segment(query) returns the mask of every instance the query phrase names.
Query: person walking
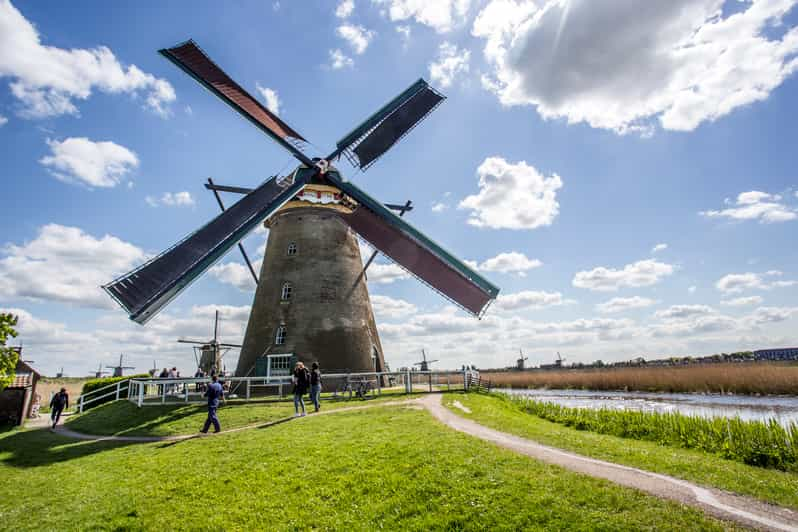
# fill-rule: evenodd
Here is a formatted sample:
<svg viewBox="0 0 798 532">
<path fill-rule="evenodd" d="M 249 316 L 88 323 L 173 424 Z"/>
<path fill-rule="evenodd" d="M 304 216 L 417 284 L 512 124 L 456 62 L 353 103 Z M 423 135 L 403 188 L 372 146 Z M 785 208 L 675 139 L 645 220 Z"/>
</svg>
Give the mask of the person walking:
<svg viewBox="0 0 798 532">
<path fill-rule="evenodd" d="M 314 406 L 315 412 L 318 412 L 320 408 L 320 401 L 319 403 L 321 388 L 321 375 L 318 362 L 312 362 L 312 369 L 310 373 L 310 396 Z"/>
<path fill-rule="evenodd" d="M 222 386 L 218 381 L 218 376 L 212 376 L 212 381 L 208 386 L 204 396 L 208 398 L 208 415 L 201 433 L 207 433 L 211 423 L 214 427 L 214 433 L 217 433 L 221 431 L 220 423 L 217 416 L 217 410 L 221 399 L 224 400 L 224 392 Z"/>
<path fill-rule="evenodd" d="M 294 386 L 294 395 L 295 417 L 304 416 L 306 415 L 305 405 L 303 397 L 305 393 L 307 393 L 310 380 L 310 376 L 308 370 L 301 361 L 296 363 L 292 378 Z M 299 411 L 300 405 L 302 411 L 300 415 Z"/>
<path fill-rule="evenodd" d="M 52 427 L 54 430 L 64 409 L 68 407 L 69 397 L 66 388 L 62 387 L 58 393 L 53 396 L 50 402 L 51 414 Z"/>
</svg>

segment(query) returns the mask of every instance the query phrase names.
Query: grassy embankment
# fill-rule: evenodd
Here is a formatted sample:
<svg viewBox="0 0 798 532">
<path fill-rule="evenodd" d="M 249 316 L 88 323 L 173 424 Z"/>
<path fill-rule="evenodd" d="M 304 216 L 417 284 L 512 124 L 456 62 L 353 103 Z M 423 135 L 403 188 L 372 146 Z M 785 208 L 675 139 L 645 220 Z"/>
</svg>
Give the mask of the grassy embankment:
<svg viewBox="0 0 798 532">
<path fill-rule="evenodd" d="M 572 451 L 584 455 L 689 480 L 697 483 L 751 496 L 769 502 L 798 509 L 798 474 L 753 466 L 725 459 L 721 456 L 697 450 L 669 446 L 650 441 L 644 441 L 575 429 L 543 419 L 524 411 L 523 405 L 504 397 L 479 394 L 447 395 L 446 404 L 453 412 L 493 428 L 531 439 L 544 444 Z M 472 412 L 466 413 L 451 404 L 457 399 Z"/>
<path fill-rule="evenodd" d="M 22 430 L 0 435 L 0 515 L 17 530 L 66 529 L 301 529 L 392 530 L 500 529 L 712 530 L 728 527 L 692 509 L 537 462 L 443 427 L 420 409 L 387 406 L 323 416 L 313 416 L 271 427 L 178 442 L 143 444 L 73 441 L 44 430 Z M 52 508 L 52 498 L 40 496 L 56 486 L 58 494 L 58 508 Z"/>
<path fill-rule="evenodd" d="M 481 372 L 485 377 L 495 384 L 502 387 L 607 390 L 631 390 L 657 392 L 688 392 L 754 394 L 798 394 L 798 365 L 786 363 L 726 363 L 716 364 L 664 367 L 611 368 L 599 369 L 534 370 L 521 372 Z"/>
</svg>

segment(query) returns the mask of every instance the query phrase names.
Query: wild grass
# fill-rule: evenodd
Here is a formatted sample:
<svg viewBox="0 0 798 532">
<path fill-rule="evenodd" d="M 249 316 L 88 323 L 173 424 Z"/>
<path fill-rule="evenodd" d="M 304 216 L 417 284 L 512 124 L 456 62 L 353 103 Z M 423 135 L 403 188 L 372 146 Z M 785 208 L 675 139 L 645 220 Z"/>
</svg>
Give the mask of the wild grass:
<svg viewBox="0 0 798 532">
<path fill-rule="evenodd" d="M 786 428 L 773 419 L 767 422 L 755 421 L 744 421 L 738 418 L 709 418 L 672 413 L 645 412 L 611 409 L 571 408 L 547 402 L 520 397 L 512 397 L 508 399 L 519 404 L 522 411 L 579 430 L 591 431 L 626 438 L 651 441 L 659 444 L 699 450 L 750 465 L 787 471 L 798 472 L 798 425 L 792 423 Z"/>
<path fill-rule="evenodd" d="M 521 372 L 481 372 L 494 385 L 521 388 L 587 389 L 594 390 L 628 390 L 658 392 L 687 392 L 753 394 L 798 394 L 798 365 L 786 363 L 724 363 L 667 367 L 609 368 L 599 369 L 534 370 Z"/>
<path fill-rule="evenodd" d="M 473 420 L 487 426 L 548 445 L 595 458 L 682 478 L 696 483 L 750 496 L 764 501 L 798 510 L 798 473 L 763 468 L 725 459 L 720 456 L 698 450 L 664 445 L 651 441 L 639 440 L 580 430 L 530 415 L 522 410 L 522 404 L 500 395 L 471 393 L 447 396 L 445 404 L 456 414 Z M 467 413 L 451 404 L 457 399 L 471 411 Z"/>
<path fill-rule="evenodd" d="M 0 516 L 16 530 L 380 530 L 717 530 L 729 527 L 696 510 L 539 462 L 445 428 L 423 410 L 390 406 L 304 418 L 271 427 L 178 442 L 143 444 L 73 441 L 44 430 L 14 431 L 0 436 Z"/>
</svg>

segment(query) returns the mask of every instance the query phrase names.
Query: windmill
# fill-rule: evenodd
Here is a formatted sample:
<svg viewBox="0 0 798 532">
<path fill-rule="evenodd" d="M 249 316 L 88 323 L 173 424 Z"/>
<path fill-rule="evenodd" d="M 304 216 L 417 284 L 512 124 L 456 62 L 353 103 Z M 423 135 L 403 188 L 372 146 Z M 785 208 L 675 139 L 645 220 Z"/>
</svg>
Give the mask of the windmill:
<svg viewBox="0 0 798 532">
<path fill-rule="evenodd" d="M 112 377 L 122 377 L 124 370 L 129 369 L 135 369 L 135 367 L 129 366 L 123 366 L 123 354 L 120 354 L 119 360 L 119 364 L 116 366 L 107 366 L 105 367 L 113 370 Z"/>
<path fill-rule="evenodd" d="M 426 360 L 426 354 L 424 349 L 422 349 L 422 361 L 417 362 L 412 365 L 416 365 L 420 366 L 418 371 L 429 371 L 429 364 L 436 362 L 438 362 L 438 359 L 432 360 Z"/>
<path fill-rule="evenodd" d="M 305 139 L 224 73 L 192 40 L 159 52 L 293 155 L 301 164 L 287 175 L 272 177 L 253 189 L 206 184 L 209 190 L 245 194 L 243 198 L 192 234 L 138 268 L 103 287 L 127 311 L 131 319 L 143 325 L 262 222 L 270 231 L 258 282 L 235 375 L 248 375 L 256 368 L 282 370 L 295 356 L 307 363 L 317 360 L 325 370 L 382 371 L 385 364 L 367 289 L 356 234 L 433 289 L 479 318 L 499 292 L 498 288 L 390 210 L 401 206 L 382 204 L 349 181 L 332 164 L 343 157 L 360 170 L 366 170 L 445 99 L 421 78 L 337 142 L 335 149 L 324 158 L 311 158 L 302 151 Z"/>
<path fill-rule="evenodd" d="M 215 315 L 213 333 L 213 339 L 206 341 L 201 341 L 185 339 L 176 340 L 181 343 L 198 344 L 194 347 L 197 366 L 207 375 L 221 372 L 223 368 L 222 363 L 223 356 L 232 348 L 238 348 L 243 347 L 239 344 L 220 343 L 218 339 L 219 311 L 215 310 Z M 199 358 L 196 355 L 198 350 L 200 354 Z"/>
<path fill-rule="evenodd" d="M 528 360 L 528 357 L 525 357 L 521 349 L 519 349 L 519 357 L 516 361 L 516 369 L 522 372 L 525 368 L 526 361 Z"/>
<path fill-rule="evenodd" d="M 97 370 L 94 373 L 95 378 L 101 378 L 108 372 L 102 369 L 102 363 L 99 363 Z"/>
<path fill-rule="evenodd" d="M 566 359 L 563 357 L 561 355 L 558 351 L 557 353 L 557 358 L 555 361 L 555 366 L 558 367 L 562 367 L 563 365 L 563 363 Z"/>
</svg>

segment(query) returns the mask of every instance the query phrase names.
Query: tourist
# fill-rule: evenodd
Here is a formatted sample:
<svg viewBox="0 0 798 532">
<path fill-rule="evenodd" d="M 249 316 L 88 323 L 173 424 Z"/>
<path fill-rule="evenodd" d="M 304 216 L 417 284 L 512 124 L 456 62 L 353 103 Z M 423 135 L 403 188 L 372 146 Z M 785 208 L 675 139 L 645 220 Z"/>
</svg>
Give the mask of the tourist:
<svg viewBox="0 0 798 532">
<path fill-rule="evenodd" d="M 320 405 L 319 401 L 321 389 L 321 375 L 318 362 L 312 362 L 312 370 L 310 374 L 310 395 L 316 412 L 320 410 Z"/>
<path fill-rule="evenodd" d="M 198 368 L 194 376 L 194 378 L 200 379 L 205 378 L 205 375 L 202 369 L 203 368 Z M 201 382 L 196 382 L 195 385 L 195 392 L 199 392 L 203 391 L 204 387 L 203 383 Z"/>
<path fill-rule="evenodd" d="M 30 417 L 33 418 L 40 418 L 39 412 L 41 407 L 41 397 L 39 393 L 35 394 L 33 404 L 32 402 Z"/>
<path fill-rule="evenodd" d="M 208 415 L 201 433 L 207 433 L 211 423 L 214 427 L 214 433 L 217 433 L 221 431 L 220 423 L 217 416 L 217 411 L 220 400 L 224 400 L 224 392 L 222 386 L 218 381 L 218 376 L 212 376 L 212 381 L 208 386 L 204 396 L 208 398 Z"/>
<path fill-rule="evenodd" d="M 305 406 L 303 397 L 306 392 L 307 394 L 310 378 L 309 373 L 302 361 L 296 363 L 292 378 L 292 381 L 294 385 L 294 395 L 295 417 L 306 415 Z M 300 405 L 302 411 L 300 415 L 299 411 Z"/>
<path fill-rule="evenodd" d="M 51 414 L 52 428 L 55 429 L 63 410 L 68 407 L 69 397 L 66 388 L 62 387 L 58 393 L 53 396 L 50 402 Z"/>
</svg>

